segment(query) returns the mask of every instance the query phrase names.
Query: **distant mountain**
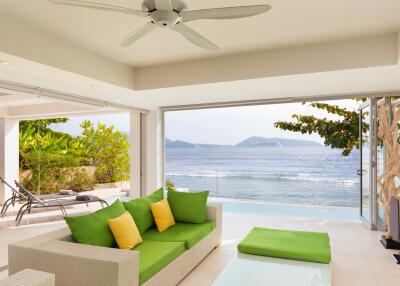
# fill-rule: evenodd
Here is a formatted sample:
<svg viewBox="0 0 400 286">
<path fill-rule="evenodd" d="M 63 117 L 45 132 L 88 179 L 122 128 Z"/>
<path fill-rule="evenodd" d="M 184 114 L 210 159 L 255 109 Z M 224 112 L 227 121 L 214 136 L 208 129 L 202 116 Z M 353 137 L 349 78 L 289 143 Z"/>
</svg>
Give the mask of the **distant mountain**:
<svg viewBox="0 0 400 286">
<path fill-rule="evenodd" d="M 201 147 L 203 148 L 218 147 L 227 146 L 225 145 L 207 144 L 196 144 L 180 140 L 176 140 L 174 141 L 167 138 L 165 140 L 165 147 L 168 148 L 197 148 Z"/>
<path fill-rule="evenodd" d="M 166 141 L 166 147 L 169 148 L 192 148 L 196 147 L 196 145 L 185 141 L 180 140 L 176 140 L 174 141 L 170 140 L 168 141 L 170 142 Z"/>
<path fill-rule="evenodd" d="M 263 137 L 253 136 L 235 145 L 235 146 L 240 147 L 305 147 L 320 146 L 322 145 L 318 143 L 313 141 L 293 139 L 277 138 L 267 138 Z"/>
<path fill-rule="evenodd" d="M 165 148 L 199 148 L 227 147 L 288 147 L 303 147 L 322 146 L 319 143 L 312 141 L 292 139 L 278 138 L 268 138 L 262 137 L 254 136 L 249 138 L 235 145 L 228 145 L 206 144 L 197 144 L 184 141 L 180 140 L 171 140 L 167 138 L 165 140 Z"/>
</svg>

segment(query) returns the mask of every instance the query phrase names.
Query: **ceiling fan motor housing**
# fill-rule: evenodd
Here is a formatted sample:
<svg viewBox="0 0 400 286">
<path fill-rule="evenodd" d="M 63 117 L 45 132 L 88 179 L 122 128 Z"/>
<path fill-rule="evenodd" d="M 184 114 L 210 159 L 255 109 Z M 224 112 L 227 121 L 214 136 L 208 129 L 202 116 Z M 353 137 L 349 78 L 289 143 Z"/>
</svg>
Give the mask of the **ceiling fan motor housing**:
<svg viewBox="0 0 400 286">
<path fill-rule="evenodd" d="M 169 28 L 173 27 L 182 20 L 182 19 L 179 14 L 174 11 L 167 11 L 157 10 L 153 12 L 152 12 L 150 16 L 153 22 L 160 27 Z"/>
<path fill-rule="evenodd" d="M 178 13 L 182 11 L 187 10 L 187 7 L 185 3 L 181 0 L 171 0 L 171 4 L 174 11 L 178 12 Z M 152 11 L 156 10 L 156 7 L 155 0 L 144 0 L 142 4 L 142 9 L 146 11 L 152 12 Z"/>
</svg>

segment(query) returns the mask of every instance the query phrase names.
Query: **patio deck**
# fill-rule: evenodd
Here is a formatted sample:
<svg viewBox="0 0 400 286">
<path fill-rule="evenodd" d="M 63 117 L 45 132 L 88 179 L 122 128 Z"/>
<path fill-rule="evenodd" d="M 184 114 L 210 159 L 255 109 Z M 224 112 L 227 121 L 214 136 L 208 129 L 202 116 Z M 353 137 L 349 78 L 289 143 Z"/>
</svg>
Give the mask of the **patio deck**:
<svg viewBox="0 0 400 286">
<path fill-rule="evenodd" d="M 356 286 L 386 286 L 397 285 L 400 278 L 400 266 L 396 265 L 390 255 L 395 251 L 385 250 L 379 243 L 380 232 L 372 232 L 366 229 L 361 223 L 310 219 L 295 219 L 273 216 L 236 213 L 224 213 L 223 220 L 223 241 L 220 247 L 214 251 L 180 284 L 181 286 L 210 285 L 236 252 L 236 245 L 245 234 L 254 226 L 280 228 L 298 230 L 325 231 L 329 233 L 331 240 L 332 252 L 333 286 L 351 285 Z M 7 245 L 12 242 L 30 237 L 66 226 L 63 221 L 13 227 L 0 227 L 0 269 L 7 264 Z M 0 278 L 7 276 L 7 270 L 0 272 Z"/>
<path fill-rule="evenodd" d="M 59 207 L 52 208 L 48 208 L 36 209 L 32 210 L 32 214 L 26 214 L 21 221 L 20 225 L 24 225 L 41 223 L 52 222 L 63 220 L 63 215 Z M 118 197 L 123 197 L 127 194 L 118 188 L 111 188 L 107 189 L 97 189 L 92 191 L 82 192 L 81 194 L 98 196 L 105 200 L 110 202 L 114 201 Z M 92 202 L 87 206 L 84 204 L 77 205 L 73 205 L 65 207 L 68 215 L 73 215 L 82 214 L 95 211 L 101 207 L 100 203 Z M 17 204 L 14 206 L 10 206 L 5 216 L 0 218 L 0 227 L 11 227 L 16 226 L 15 218 L 18 211 L 22 204 Z M 72 197 L 66 197 L 66 199 L 70 199 Z"/>
</svg>

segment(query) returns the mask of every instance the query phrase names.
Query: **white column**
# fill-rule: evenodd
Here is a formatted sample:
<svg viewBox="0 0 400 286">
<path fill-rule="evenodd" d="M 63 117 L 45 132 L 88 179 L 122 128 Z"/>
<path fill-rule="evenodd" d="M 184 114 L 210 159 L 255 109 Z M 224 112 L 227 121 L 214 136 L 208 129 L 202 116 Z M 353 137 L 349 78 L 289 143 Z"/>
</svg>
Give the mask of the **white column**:
<svg viewBox="0 0 400 286">
<path fill-rule="evenodd" d="M 163 113 L 159 110 L 151 110 L 148 114 L 143 114 L 142 123 L 142 191 L 142 195 L 146 195 L 150 194 L 164 185 L 164 143 L 163 118 Z"/>
<path fill-rule="evenodd" d="M 398 35 L 397 37 L 398 41 L 397 45 L 398 53 L 397 52 L 398 59 L 397 64 L 400 65 L 400 30 L 398 31 Z"/>
<path fill-rule="evenodd" d="M 130 189 L 129 196 L 135 198 L 140 197 L 141 191 L 141 114 L 138 112 L 130 112 L 130 151 L 129 149 L 130 157 Z"/>
<path fill-rule="evenodd" d="M 19 124 L 18 120 L 4 118 L 0 118 L 0 176 L 8 182 L 14 186 L 14 180 L 19 180 Z M 11 196 L 11 192 L 9 188 L 4 185 L 5 184 L 0 183 L 0 205 Z"/>
</svg>

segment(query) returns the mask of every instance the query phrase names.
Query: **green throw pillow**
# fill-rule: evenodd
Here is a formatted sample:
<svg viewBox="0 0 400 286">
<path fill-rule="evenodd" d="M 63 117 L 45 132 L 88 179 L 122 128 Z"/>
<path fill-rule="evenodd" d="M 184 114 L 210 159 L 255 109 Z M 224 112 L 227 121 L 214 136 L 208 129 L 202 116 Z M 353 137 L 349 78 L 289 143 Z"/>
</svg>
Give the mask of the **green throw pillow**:
<svg viewBox="0 0 400 286">
<path fill-rule="evenodd" d="M 164 190 L 161 188 L 149 196 L 136 199 L 123 203 L 126 210 L 132 215 L 140 233 L 142 234 L 155 225 L 154 219 L 150 208 L 150 204 L 157 202 L 163 199 L 164 195 Z"/>
<path fill-rule="evenodd" d="M 204 223 L 206 219 L 206 208 L 209 191 L 199 192 L 195 193 L 181 192 L 170 190 L 168 192 L 168 201 L 172 211 L 174 218 L 176 221 L 192 223 Z"/>
<path fill-rule="evenodd" d="M 155 191 L 155 192 L 148 196 L 148 197 L 151 201 L 153 203 L 157 202 L 163 199 L 164 197 L 164 190 L 163 188 L 159 188 L 159 189 Z"/>
<path fill-rule="evenodd" d="M 96 246 L 111 247 L 115 246 L 115 241 L 112 233 L 108 225 L 108 219 L 112 219 L 121 215 L 125 212 L 125 208 L 120 200 L 118 200 L 108 207 L 99 210 L 93 213 L 87 215 L 71 217 L 65 217 L 65 220 L 69 227 L 71 231 L 73 237 L 76 242 L 83 244 L 95 245 Z"/>
</svg>

